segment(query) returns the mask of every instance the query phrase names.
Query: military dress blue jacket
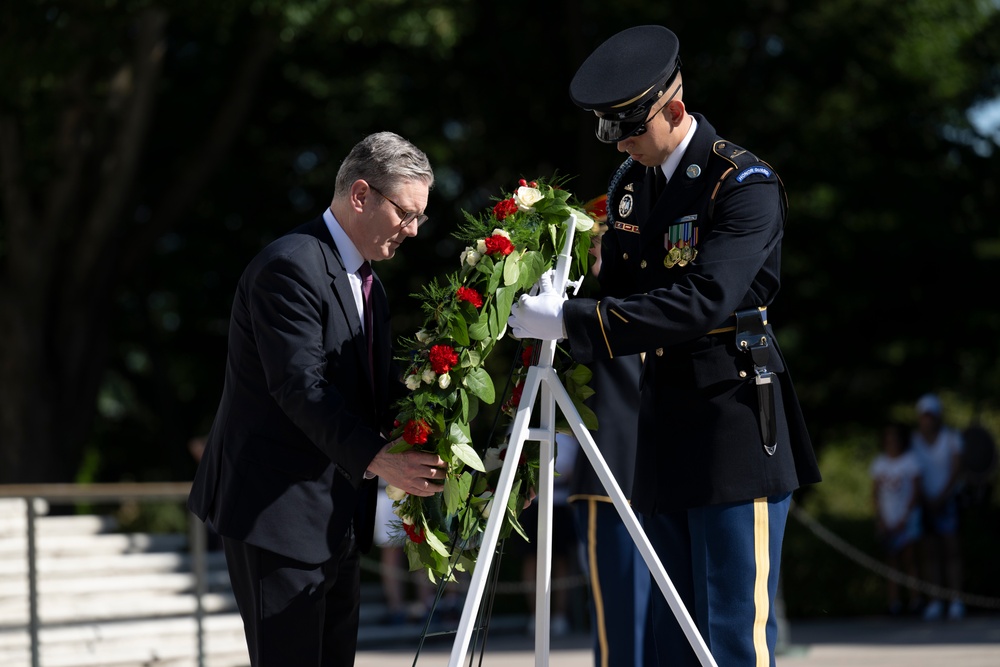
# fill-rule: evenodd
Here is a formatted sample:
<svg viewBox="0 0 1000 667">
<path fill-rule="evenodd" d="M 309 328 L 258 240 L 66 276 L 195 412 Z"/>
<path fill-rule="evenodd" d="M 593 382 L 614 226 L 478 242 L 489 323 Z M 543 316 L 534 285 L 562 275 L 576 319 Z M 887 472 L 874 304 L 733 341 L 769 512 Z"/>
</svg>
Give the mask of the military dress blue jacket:
<svg viewBox="0 0 1000 667">
<path fill-rule="evenodd" d="M 774 394 L 777 448 L 769 455 L 762 442 L 755 364 L 749 353 L 738 349 L 733 324 L 735 311 L 770 306 L 780 286 L 781 244 L 787 209 L 783 185 L 773 168 L 748 151 L 718 136 L 702 115 L 693 114 L 699 124 L 684 156 L 663 192 L 656 196 L 654 171 L 628 158 L 611 180 L 608 201 L 608 229 L 603 238 L 599 299 L 571 298 L 565 304 L 564 321 L 572 355 L 581 362 L 645 352 L 638 412 L 638 439 L 632 505 L 638 511 L 650 514 L 721 503 L 741 502 L 791 491 L 821 480 L 810 438 L 772 323 L 782 315 L 771 311 L 765 328 L 769 338 L 767 370 L 775 373 Z"/>
</svg>

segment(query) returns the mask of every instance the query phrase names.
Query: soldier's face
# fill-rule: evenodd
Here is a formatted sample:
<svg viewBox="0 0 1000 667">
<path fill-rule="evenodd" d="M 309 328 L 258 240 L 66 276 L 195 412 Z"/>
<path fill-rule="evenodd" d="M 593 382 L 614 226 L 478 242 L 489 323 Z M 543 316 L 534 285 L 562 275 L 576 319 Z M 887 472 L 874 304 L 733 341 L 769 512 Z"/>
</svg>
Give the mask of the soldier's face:
<svg viewBox="0 0 1000 667">
<path fill-rule="evenodd" d="M 645 129 L 643 133 L 631 136 L 617 143 L 617 147 L 620 152 L 628 153 L 635 161 L 649 168 L 664 163 L 669 155 L 682 141 L 691 124 L 684 122 L 687 118 L 683 101 L 676 99 L 671 99 L 654 109 L 645 124 Z"/>
</svg>

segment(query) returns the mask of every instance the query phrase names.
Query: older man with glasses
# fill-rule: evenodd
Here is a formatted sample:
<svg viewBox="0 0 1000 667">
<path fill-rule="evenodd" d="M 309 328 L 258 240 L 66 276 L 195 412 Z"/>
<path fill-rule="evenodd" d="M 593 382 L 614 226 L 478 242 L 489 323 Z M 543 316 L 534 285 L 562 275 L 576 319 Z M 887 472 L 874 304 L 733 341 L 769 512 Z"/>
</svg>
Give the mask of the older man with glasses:
<svg viewBox="0 0 1000 667">
<path fill-rule="evenodd" d="M 391 454 L 392 402 L 406 392 L 391 352 L 391 327 L 386 294 L 370 263 L 392 258 L 402 242 L 418 234 L 434 178 L 427 156 L 399 135 L 383 132 L 367 136 L 352 149 L 338 171 L 332 203 L 322 214 L 271 243 L 250 262 L 238 284 L 230 321 L 228 358 L 222 398 L 191 491 L 188 508 L 221 535 L 232 585 L 242 618 L 252 667 L 351 666 L 355 660 L 360 606 L 360 554 L 372 546 L 378 477 L 412 495 L 429 496 L 442 490 L 443 462 L 436 454 L 412 451 Z"/>
</svg>

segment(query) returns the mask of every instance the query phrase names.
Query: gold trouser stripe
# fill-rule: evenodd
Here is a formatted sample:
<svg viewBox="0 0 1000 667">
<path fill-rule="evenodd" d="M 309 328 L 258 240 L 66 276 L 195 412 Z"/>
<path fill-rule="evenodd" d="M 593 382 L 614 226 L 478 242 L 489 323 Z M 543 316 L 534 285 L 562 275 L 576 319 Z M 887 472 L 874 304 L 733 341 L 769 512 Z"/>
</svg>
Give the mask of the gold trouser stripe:
<svg viewBox="0 0 1000 667">
<path fill-rule="evenodd" d="M 609 667 L 609 651 L 605 623 L 605 613 L 601 588 L 599 584 L 599 576 L 597 558 L 596 497 L 591 497 L 587 499 L 588 507 L 588 524 L 587 528 L 588 540 L 588 560 L 590 576 L 590 584 L 595 611 L 597 636 L 600 649 L 600 667 Z"/>
<path fill-rule="evenodd" d="M 600 311 L 600 301 L 597 301 L 596 307 L 596 311 L 598 319 L 606 345 L 609 354 L 609 358 L 613 358 L 613 355 L 610 344 L 608 340 Z"/>
<path fill-rule="evenodd" d="M 753 640 L 756 658 L 756 667 L 768 667 L 770 663 L 770 657 L 767 645 L 766 630 L 769 613 L 768 581 L 770 560 L 769 553 L 769 526 L 768 503 L 766 498 L 759 498 L 754 500 L 754 542 L 756 569 L 754 585 L 754 595 L 755 615 L 753 629 Z"/>
</svg>

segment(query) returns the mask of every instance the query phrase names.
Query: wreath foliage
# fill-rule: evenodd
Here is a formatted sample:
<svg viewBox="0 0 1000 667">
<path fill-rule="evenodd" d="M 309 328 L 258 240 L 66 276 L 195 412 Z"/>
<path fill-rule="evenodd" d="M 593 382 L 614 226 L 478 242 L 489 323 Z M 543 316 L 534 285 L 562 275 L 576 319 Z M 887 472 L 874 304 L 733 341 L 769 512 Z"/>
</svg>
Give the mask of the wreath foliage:
<svg viewBox="0 0 1000 667">
<path fill-rule="evenodd" d="M 518 406 L 527 370 L 534 361 L 535 346 L 524 340 L 510 379 L 500 391 L 484 364 L 498 342 L 504 337 L 512 304 L 535 285 L 544 271 L 554 268 L 566 237 L 566 222 L 573 212 L 576 222 L 569 272 L 570 281 L 578 281 L 589 271 L 591 236 L 601 212 L 580 204 L 557 177 L 548 182 L 520 180 L 518 188 L 498 198 L 493 206 L 477 216 L 463 211 L 464 221 L 453 235 L 467 244 L 459 258 L 460 268 L 441 280 L 434 279 L 417 294 L 425 320 L 415 335 L 398 340 L 408 393 L 396 406 L 394 438 L 403 437 L 394 452 L 411 448 L 435 452 L 448 464 L 443 492 L 427 498 L 408 495 L 390 485 L 387 489 L 411 570 L 426 569 L 431 579 L 452 579 L 455 571 L 472 571 L 490 512 L 496 511 L 494 494 L 508 442 L 507 431 Z M 538 481 L 538 444 L 525 442 L 510 496 L 499 503 L 504 515 L 501 538 L 515 530 L 528 539 L 518 521 L 521 509 Z M 596 428 L 596 417 L 582 401 L 594 392 L 588 386 L 591 373 L 560 348 L 555 365 L 587 428 Z M 499 397 L 503 399 L 493 442 L 473 443 L 470 426 L 483 404 L 493 405 Z"/>
</svg>

